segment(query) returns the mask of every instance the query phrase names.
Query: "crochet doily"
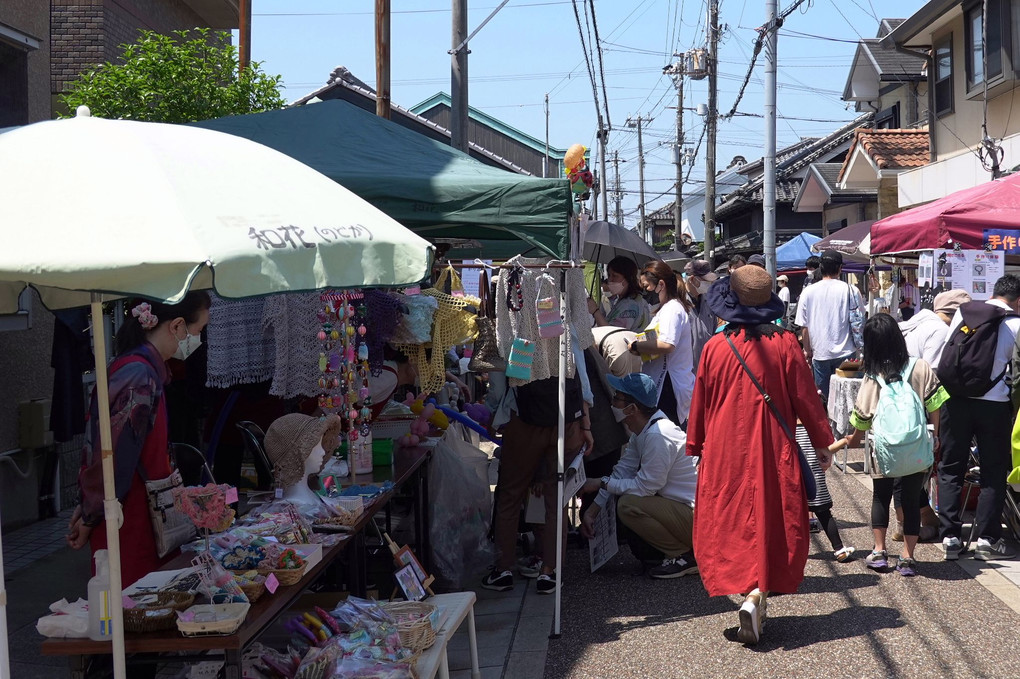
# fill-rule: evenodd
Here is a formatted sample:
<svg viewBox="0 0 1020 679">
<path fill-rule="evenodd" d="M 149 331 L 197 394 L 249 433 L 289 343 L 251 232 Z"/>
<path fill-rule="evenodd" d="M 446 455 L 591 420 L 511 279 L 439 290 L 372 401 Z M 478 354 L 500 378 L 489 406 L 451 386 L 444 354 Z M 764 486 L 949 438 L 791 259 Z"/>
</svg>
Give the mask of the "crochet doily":
<svg viewBox="0 0 1020 679">
<path fill-rule="evenodd" d="M 210 293 L 211 302 L 207 332 L 208 363 L 207 368 L 207 386 L 217 388 L 228 388 L 241 384 L 250 384 L 268 381 L 273 375 L 275 357 L 272 348 L 265 340 L 262 324 L 265 298 L 226 300 Z"/>
<path fill-rule="evenodd" d="M 531 380 L 509 378 L 509 386 L 516 386 L 558 375 L 559 355 L 559 337 L 544 339 L 539 337 L 536 309 L 538 290 L 537 278 L 546 272 L 542 269 L 523 268 L 521 274 L 523 305 L 520 311 L 511 311 L 507 303 L 507 281 L 510 270 L 504 269 L 499 277 L 496 294 L 496 323 L 497 341 L 500 355 L 506 357 L 516 336 L 534 341 L 536 345 L 532 366 Z M 595 343 L 591 328 L 591 318 L 587 310 L 587 294 L 585 287 L 583 269 L 566 269 L 566 300 L 565 327 L 576 335 L 582 351 Z M 549 259 L 535 259 L 518 256 L 508 260 L 507 265 L 519 264 L 523 266 L 545 265 Z M 573 376 L 575 371 L 573 352 L 567 351 L 567 377 Z M 560 269 L 551 269 L 547 272 L 559 282 Z"/>
</svg>

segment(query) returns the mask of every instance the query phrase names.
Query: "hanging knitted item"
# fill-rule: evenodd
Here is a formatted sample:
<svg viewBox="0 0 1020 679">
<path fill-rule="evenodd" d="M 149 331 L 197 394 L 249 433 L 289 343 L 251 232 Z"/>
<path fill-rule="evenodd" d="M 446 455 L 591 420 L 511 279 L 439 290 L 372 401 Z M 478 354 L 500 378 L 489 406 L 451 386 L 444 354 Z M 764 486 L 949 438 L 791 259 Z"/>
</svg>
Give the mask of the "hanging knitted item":
<svg viewBox="0 0 1020 679">
<path fill-rule="evenodd" d="M 557 337 L 563 334 L 564 329 L 560 311 L 559 297 L 555 281 L 549 273 L 544 273 L 537 278 L 538 293 L 536 299 L 537 323 L 540 337 L 545 339 Z"/>
<path fill-rule="evenodd" d="M 373 376 L 380 376 L 384 361 L 384 346 L 391 340 L 397 327 L 400 314 L 399 310 L 400 304 L 398 300 L 394 295 L 382 290 L 365 290 L 365 302 L 371 322 L 372 332 L 365 336 L 366 342 L 363 346 L 367 346 L 369 365 Z"/>
<path fill-rule="evenodd" d="M 513 341 L 507 362 L 506 377 L 516 378 L 524 380 L 530 380 L 532 369 L 532 363 L 535 350 L 535 342 L 517 336 Z"/>
</svg>

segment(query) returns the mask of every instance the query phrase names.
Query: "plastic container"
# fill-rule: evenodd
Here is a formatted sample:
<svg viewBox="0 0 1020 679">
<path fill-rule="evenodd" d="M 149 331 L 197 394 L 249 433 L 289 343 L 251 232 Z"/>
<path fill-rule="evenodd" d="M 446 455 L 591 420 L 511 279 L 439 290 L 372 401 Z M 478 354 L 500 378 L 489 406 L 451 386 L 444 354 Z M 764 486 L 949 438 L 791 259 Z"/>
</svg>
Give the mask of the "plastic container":
<svg viewBox="0 0 1020 679">
<path fill-rule="evenodd" d="M 374 439 L 372 445 L 372 451 L 373 463 L 375 467 L 386 466 L 391 466 L 393 459 L 393 448 L 394 444 L 392 439 Z"/>
<path fill-rule="evenodd" d="M 353 468 L 355 474 L 370 474 L 373 470 L 373 439 L 371 433 L 359 435 L 358 439 L 350 443 L 350 447 L 353 451 L 353 455 L 349 456 L 349 460 L 353 457 Z"/>
<path fill-rule="evenodd" d="M 89 637 L 94 640 L 103 641 L 112 639 L 112 621 L 108 555 L 107 550 L 97 550 L 95 555 L 96 573 L 88 582 L 89 621 L 88 630 Z"/>
</svg>

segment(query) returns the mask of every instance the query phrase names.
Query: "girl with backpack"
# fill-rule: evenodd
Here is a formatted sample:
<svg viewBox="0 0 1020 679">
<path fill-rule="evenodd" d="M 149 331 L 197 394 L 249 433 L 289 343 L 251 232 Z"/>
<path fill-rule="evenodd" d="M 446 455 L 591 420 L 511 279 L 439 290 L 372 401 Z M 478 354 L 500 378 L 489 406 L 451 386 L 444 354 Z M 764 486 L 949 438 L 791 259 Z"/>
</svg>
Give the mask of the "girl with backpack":
<svg viewBox="0 0 1020 679">
<path fill-rule="evenodd" d="M 895 479 L 901 478 L 902 492 L 904 547 L 895 569 L 903 576 L 914 576 L 917 568 L 914 553 L 920 527 L 919 495 L 933 462 L 933 446 L 938 437 L 938 409 L 949 397 L 930 365 L 923 360 L 911 358 L 897 323 L 890 314 L 876 314 L 865 323 L 863 330 L 864 346 L 862 368 L 865 375 L 849 421 L 856 431 L 842 443 L 856 448 L 869 428 L 873 435 L 871 469 L 873 488 L 871 519 L 875 545 L 865 564 L 870 568 L 883 571 L 889 564 L 886 548 L 886 535 L 889 523 L 889 510 Z M 925 426 L 930 422 L 935 430 L 934 440 Z"/>
</svg>

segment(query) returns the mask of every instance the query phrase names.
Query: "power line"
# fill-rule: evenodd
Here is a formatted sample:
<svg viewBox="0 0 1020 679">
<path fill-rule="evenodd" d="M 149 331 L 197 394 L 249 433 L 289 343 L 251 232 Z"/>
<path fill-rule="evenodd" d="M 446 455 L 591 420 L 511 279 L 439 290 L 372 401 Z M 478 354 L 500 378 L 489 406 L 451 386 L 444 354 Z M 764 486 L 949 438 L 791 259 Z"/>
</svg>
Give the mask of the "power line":
<svg viewBox="0 0 1020 679">
<path fill-rule="evenodd" d="M 610 129 L 612 128 L 610 116 L 604 66 L 603 54 L 595 12 L 594 0 L 587 0 L 591 11 L 591 21 L 594 32 L 601 82 L 603 90 L 603 105 L 606 116 L 606 126 Z"/>
<path fill-rule="evenodd" d="M 279 12 L 253 13 L 253 16 L 296 17 L 335 16 L 374 16 L 375 11 L 364 11 L 360 12 Z M 418 14 L 441 13 L 451 13 L 451 7 L 435 9 L 391 10 L 391 14 Z M 537 2 L 507 5 L 510 8 L 517 8 L 536 7 L 567 4 L 572 0 L 552 0 L 544 2 Z M 472 8 L 476 10 L 484 10 L 495 9 L 496 6 Z"/>
<path fill-rule="evenodd" d="M 843 13 L 838 6 L 833 0 L 829 0 L 830 3 L 837 12 L 844 20 L 854 33 L 857 34 L 860 39 L 863 39 L 863 37 L 853 24 Z"/>
</svg>

